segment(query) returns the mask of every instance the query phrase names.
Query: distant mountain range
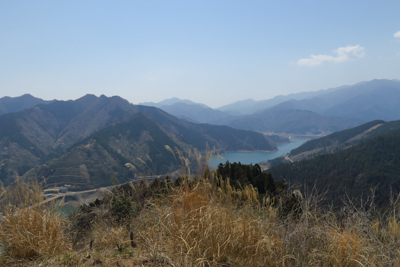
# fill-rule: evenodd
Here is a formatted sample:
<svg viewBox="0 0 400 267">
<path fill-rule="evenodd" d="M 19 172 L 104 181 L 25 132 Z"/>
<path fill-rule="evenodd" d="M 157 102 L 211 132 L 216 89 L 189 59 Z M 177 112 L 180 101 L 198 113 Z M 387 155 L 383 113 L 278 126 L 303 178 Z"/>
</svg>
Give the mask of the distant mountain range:
<svg viewBox="0 0 400 267">
<path fill-rule="evenodd" d="M 0 179 L 6 185 L 12 182 L 16 174 L 28 178 L 37 176 L 47 187 L 62 183 L 71 184 L 76 189 L 86 189 L 111 183 L 112 175 L 123 181 L 132 179 L 134 173 L 162 173 L 177 169 L 182 163 L 177 155 L 173 155 L 165 146 L 167 145 L 176 152 L 175 147 L 184 153 L 195 150 L 204 152 L 207 144 L 218 151 L 233 150 L 277 150 L 276 144 L 269 138 L 259 133 L 231 128 L 227 126 L 219 126 L 204 124 L 196 124 L 181 120 L 157 108 L 132 104 L 119 97 L 111 97 L 87 95 L 74 101 L 56 101 L 46 104 L 39 104 L 33 107 L 16 112 L 11 112 L 0 116 Z"/>
<path fill-rule="evenodd" d="M 230 116 L 229 114 L 218 110 L 213 109 L 203 104 L 193 102 L 189 100 L 182 100 L 176 97 L 169 99 L 156 103 L 150 102 L 140 103 L 140 105 L 152 106 L 159 108 L 172 115 L 185 120 L 196 123 L 209 123 L 215 120 L 220 120 L 226 118 Z"/>
<path fill-rule="evenodd" d="M 385 120 L 393 120 L 400 119 L 400 109 L 396 107 L 400 100 L 400 81 L 394 80 L 371 80 L 373 81 L 360 83 L 328 92 L 312 98 L 297 100 L 291 100 L 283 102 L 273 107 L 273 109 L 280 110 L 294 109 L 309 110 L 327 116 L 337 116 L 343 118 L 349 118 L 358 119 L 364 122 L 378 119 Z"/>
<path fill-rule="evenodd" d="M 311 135 L 328 133 L 353 127 L 372 120 L 395 120 L 400 119 L 400 109 L 396 107 L 400 100 L 400 80 L 373 80 L 368 82 L 363 82 L 349 86 L 345 86 L 312 92 L 297 93 L 286 96 L 278 96 L 268 100 L 256 101 L 250 99 L 236 102 L 214 110 L 204 105 L 185 100 L 175 98 L 152 104 L 177 117 L 188 121 L 230 126 L 236 128 L 250 130 L 298 135 Z"/>
<path fill-rule="evenodd" d="M 217 124 L 224 124 L 239 129 L 244 129 L 262 132 L 281 133 L 299 135 L 315 135 L 326 134 L 359 125 L 362 120 L 353 119 L 349 119 L 331 116 L 324 116 L 314 112 L 306 110 L 294 109 L 286 109 L 278 110 L 268 109 L 252 115 L 244 115 L 233 119 L 225 120 L 220 120 Z"/>
<path fill-rule="evenodd" d="M 305 92 L 290 94 L 285 96 L 281 95 L 275 97 L 271 99 L 257 101 L 250 99 L 238 101 L 231 104 L 225 105 L 218 108 L 217 109 L 228 113 L 235 116 L 240 115 L 248 115 L 253 114 L 287 101 L 292 100 L 296 100 L 309 99 L 314 97 L 332 92 L 338 90 L 347 88 L 350 86 L 343 86 L 324 90 Z"/>
<path fill-rule="evenodd" d="M 119 97 L 112 97 L 88 95 L 73 101 L 46 101 L 27 95 L 15 98 L 5 97 L 0 99 L 0 168 L 0 179 L 6 185 L 12 182 L 16 174 L 28 178 L 36 176 L 47 186 L 62 183 L 69 183 L 79 189 L 92 188 L 110 183 L 110 176 L 117 177 L 123 181 L 131 179 L 135 173 L 162 173 L 172 171 L 182 165 L 182 161 L 177 157 L 175 148 L 186 154 L 195 149 L 205 152 L 207 144 L 218 151 L 257 150 L 276 150 L 276 142 L 284 142 L 289 140 L 278 136 L 266 136 L 256 132 L 283 133 L 287 135 L 320 135 L 338 132 L 325 138 L 308 142 L 291 153 L 292 160 L 314 157 L 322 153 L 331 153 L 355 146 L 361 140 L 367 142 L 371 137 L 397 127 L 395 122 L 385 122 L 385 120 L 400 120 L 400 80 L 374 80 L 353 85 L 312 92 L 308 92 L 277 97 L 262 101 L 245 100 L 215 110 L 201 104 L 175 98 L 156 103 L 145 103 L 148 105 L 133 105 Z M 167 150 L 166 145 L 174 152 Z"/>
<path fill-rule="evenodd" d="M 183 100 L 176 97 L 172 97 L 174 98 L 164 100 L 157 103 L 151 102 L 147 102 L 139 103 L 139 105 L 151 106 L 155 107 L 160 108 L 164 106 L 175 105 L 173 104 L 181 103 L 189 105 L 198 105 L 204 108 L 209 108 L 208 106 L 204 104 L 198 103 L 188 100 Z"/>
</svg>

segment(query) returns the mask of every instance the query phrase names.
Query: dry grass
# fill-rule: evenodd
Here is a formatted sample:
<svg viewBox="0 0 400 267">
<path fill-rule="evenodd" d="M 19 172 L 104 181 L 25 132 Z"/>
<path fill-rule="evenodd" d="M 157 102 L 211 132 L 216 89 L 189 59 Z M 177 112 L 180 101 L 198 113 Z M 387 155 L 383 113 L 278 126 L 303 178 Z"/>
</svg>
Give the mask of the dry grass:
<svg viewBox="0 0 400 267">
<path fill-rule="evenodd" d="M 1 198 L 1 209 L 4 213 L 1 223 L 0 232 L 0 240 L 4 250 L 3 255 L 10 258 L 30 258 L 39 256 L 44 257 L 52 256 L 67 249 L 67 241 L 63 232 L 65 224 L 56 210 L 54 203 L 48 205 L 46 208 L 39 204 L 44 200 L 41 188 L 38 183 L 20 182 L 18 176 L 15 184 L 7 188 L 2 187 Z"/>
<path fill-rule="evenodd" d="M 120 250 L 124 248 L 129 247 L 130 243 L 129 236 L 130 232 L 128 228 L 124 226 L 118 226 L 110 227 L 109 225 L 97 222 L 94 226 L 92 233 L 93 245 L 93 249 L 101 251 L 101 250 L 114 249 Z"/>
<path fill-rule="evenodd" d="M 254 194 L 254 189 L 250 187 L 240 191 L 231 191 L 225 192 L 212 187 L 210 183 L 204 182 L 197 185 L 192 189 L 187 188 L 178 191 L 170 205 L 160 209 L 160 226 L 169 240 L 168 245 L 175 258 L 182 264 L 215 264 L 232 261 L 245 266 L 258 266 L 275 265 L 282 262 L 282 246 L 279 236 L 274 232 L 275 212 L 271 209 L 263 209 L 264 214 L 259 216 L 260 209 Z M 243 209 L 238 209 L 233 200 L 239 197 L 248 203 Z"/>
<path fill-rule="evenodd" d="M 120 225 L 113 220 L 108 210 L 103 206 L 94 209 L 90 214 L 90 226 L 80 241 L 83 245 L 73 251 L 69 249 L 71 242 L 63 233 L 64 223 L 55 213 L 21 205 L 6 216 L 2 224 L 0 237 L 4 245 L 8 265 L 17 258 L 29 258 L 40 255 L 42 260 L 26 261 L 22 265 L 63 266 L 89 266 L 101 262 L 103 266 L 268 266 L 400 266 L 400 225 L 397 206 L 393 206 L 391 212 L 380 214 L 368 203 L 368 207 L 352 204 L 344 205 L 340 212 L 320 211 L 319 202 L 323 196 L 312 193 L 303 195 L 296 193 L 301 202 L 299 211 L 283 216 L 281 211 L 288 196 L 282 195 L 275 199 L 262 199 L 251 185 L 237 190 L 230 185 L 229 180 L 223 181 L 214 176 L 207 179 L 198 179 L 190 182 L 186 179 L 181 186 L 168 189 L 168 194 L 143 198 L 155 186 L 143 183 L 131 186 L 134 193 L 130 199 L 141 209 L 128 224 Z M 133 232 L 135 247 L 131 246 L 130 232 Z M 112 194 L 111 198 L 119 197 Z"/>
<path fill-rule="evenodd" d="M 9 211 L 10 209 L 14 209 L 28 207 L 35 205 L 43 201 L 44 200 L 41 188 L 36 179 L 32 182 L 21 182 L 19 177 L 20 176 L 16 175 L 15 183 L 5 188 L 1 182 L 0 203 L 0 211 L 4 213 Z"/>
<path fill-rule="evenodd" d="M 19 209 L 13 214 L 6 214 L 0 230 L 0 239 L 4 247 L 4 252 L 6 256 L 14 258 L 31 258 L 37 256 L 41 256 L 48 257 L 64 251 L 67 247 L 66 241 L 62 233 L 63 227 L 63 223 L 59 216 L 50 211 L 42 211 L 38 209 L 28 208 L 22 208 L 24 209 Z"/>
<path fill-rule="evenodd" d="M 256 191 L 250 187 L 239 190 L 232 189 L 228 182 L 221 187 L 216 187 L 207 180 L 201 180 L 196 184 L 187 185 L 176 189 L 169 202 L 154 206 L 151 216 L 140 218 L 146 222 L 146 226 L 138 231 L 142 246 L 152 262 L 161 262 L 175 266 L 350 266 L 398 266 L 399 262 L 400 228 L 398 220 L 391 216 L 381 216 L 361 208 L 346 212 L 338 216 L 329 211 L 323 212 L 318 210 L 318 196 L 309 197 L 305 196 L 301 206 L 302 212 L 289 214 L 285 219 L 279 216 L 279 205 L 272 205 L 273 200 L 265 200 L 261 204 Z"/>
</svg>

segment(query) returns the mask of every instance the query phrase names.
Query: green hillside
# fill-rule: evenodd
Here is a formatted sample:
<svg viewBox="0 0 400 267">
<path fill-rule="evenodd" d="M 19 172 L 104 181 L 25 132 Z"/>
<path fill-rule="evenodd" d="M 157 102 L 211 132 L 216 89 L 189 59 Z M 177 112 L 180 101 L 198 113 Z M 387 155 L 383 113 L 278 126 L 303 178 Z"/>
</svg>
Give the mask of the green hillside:
<svg viewBox="0 0 400 267">
<path fill-rule="evenodd" d="M 395 193 L 400 191 L 400 130 L 377 136 L 347 149 L 331 154 L 320 155 L 308 160 L 274 166 L 267 171 L 272 174 L 275 179 L 284 179 L 291 183 L 310 188 L 316 183 L 318 190 L 322 191 L 328 188 L 327 203 L 332 202 L 338 205 L 342 203 L 339 197 L 344 197 L 346 192 L 350 196 L 355 198 L 366 197 L 371 191 L 371 189 L 376 188 L 376 202 L 380 205 L 384 205 L 388 204 L 391 190 Z"/>
<path fill-rule="evenodd" d="M 364 124 L 357 127 L 333 133 L 324 137 L 308 141 L 299 147 L 291 151 L 289 155 L 292 160 L 297 161 L 306 158 L 310 158 L 320 154 L 336 152 L 372 138 L 379 135 L 395 131 L 400 129 L 400 121 L 387 122 L 380 120 L 376 120 Z"/>
</svg>

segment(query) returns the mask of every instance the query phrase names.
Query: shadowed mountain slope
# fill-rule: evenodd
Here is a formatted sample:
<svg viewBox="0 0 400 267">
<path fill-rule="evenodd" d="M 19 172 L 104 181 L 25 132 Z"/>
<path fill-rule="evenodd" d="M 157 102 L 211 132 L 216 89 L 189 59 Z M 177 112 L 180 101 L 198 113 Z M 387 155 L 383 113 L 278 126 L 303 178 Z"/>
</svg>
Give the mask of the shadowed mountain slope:
<svg viewBox="0 0 400 267">
<path fill-rule="evenodd" d="M 65 184 L 71 185 L 73 190 L 80 190 L 96 188 L 111 185 L 113 176 L 120 183 L 129 181 L 139 174 L 143 173 L 148 175 L 161 174 L 176 170 L 178 167 L 179 159 L 164 147 L 167 145 L 172 148 L 182 149 L 179 145 L 172 140 L 156 123 L 147 116 L 142 113 L 138 113 L 129 120 L 115 125 L 109 126 L 91 135 L 70 148 L 60 156 L 49 161 L 37 168 L 30 171 L 24 176 L 28 178 L 39 177 L 41 181 L 46 180 L 45 187 L 52 187 L 56 185 Z"/>
<path fill-rule="evenodd" d="M 58 101 L 45 105 L 41 104 L 29 109 L 16 113 L 11 113 L 0 116 L 0 172 L 4 174 L 1 179 L 5 184 L 9 183 L 14 179 L 15 173 L 22 175 L 28 170 L 56 157 L 60 157 L 67 149 L 105 127 L 128 121 L 136 114 L 141 112 L 147 114 L 155 124 L 179 146 L 185 150 L 196 148 L 200 150 L 204 150 L 207 142 L 211 147 L 221 150 L 276 150 L 276 144 L 261 134 L 247 131 L 241 131 L 227 127 L 202 124 L 195 124 L 184 121 L 172 116 L 161 110 L 153 107 L 139 106 L 133 105 L 119 97 L 97 97 L 93 95 L 87 95 L 75 101 Z M 108 154 L 107 149 L 103 147 Z M 143 129 L 139 130 L 147 132 Z"/>
<path fill-rule="evenodd" d="M 170 173 L 180 168 L 182 162 L 177 151 L 181 151 L 185 157 L 188 157 L 187 150 L 196 148 L 200 150 L 208 144 L 218 150 L 230 149 L 237 150 L 253 150 L 257 148 L 271 149 L 274 145 L 261 134 L 247 131 L 237 130 L 225 126 L 199 125 L 183 125 L 173 121 L 168 118 L 164 118 L 163 124 L 174 128 L 178 132 L 174 134 L 159 125 L 151 115 L 140 112 L 136 114 L 128 121 L 109 126 L 91 135 L 73 146 L 60 156 L 35 169 L 31 170 L 24 176 L 28 178 L 41 177 L 46 181 L 45 187 L 50 187 L 62 183 L 70 184 L 74 190 L 81 190 L 110 185 L 113 177 L 118 177 L 118 182 L 130 181 L 140 174 L 145 174 L 149 175 Z M 158 114 L 157 109 L 153 108 L 153 115 Z M 194 158 L 187 158 L 192 162 L 196 162 Z M 170 149 L 174 150 L 173 154 Z"/>
</svg>

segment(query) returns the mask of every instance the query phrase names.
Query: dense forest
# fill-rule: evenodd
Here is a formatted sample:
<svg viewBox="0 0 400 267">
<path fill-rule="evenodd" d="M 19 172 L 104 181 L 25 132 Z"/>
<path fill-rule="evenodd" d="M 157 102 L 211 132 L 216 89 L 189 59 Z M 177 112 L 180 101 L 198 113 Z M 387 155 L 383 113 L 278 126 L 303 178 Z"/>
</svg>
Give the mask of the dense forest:
<svg viewBox="0 0 400 267">
<path fill-rule="evenodd" d="M 290 157 L 294 157 L 302 153 L 306 152 L 310 152 L 314 151 L 314 153 L 310 153 L 310 156 L 314 156 L 316 154 L 330 153 L 335 152 L 372 138 L 376 136 L 395 131 L 400 129 L 400 121 L 395 121 L 387 122 L 380 120 L 375 120 L 353 128 L 348 129 L 330 134 L 324 137 L 308 141 L 299 147 L 291 151 L 289 155 Z"/>
<path fill-rule="evenodd" d="M 375 189 L 375 201 L 380 207 L 389 204 L 391 192 L 400 193 L 396 191 L 400 186 L 400 130 L 394 132 L 378 136 L 354 146 L 336 153 L 321 155 L 308 160 L 304 160 L 297 162 L 278 165 L 268 170 L 276 179 L 285 179 L 293 185 L 297 185 L 302 187 L 311 188 L 315 185 L 320 192 L 327 190 L 326 199 L 326 203 L 341 204 L 340 197 L 347 195 L 353 198 L 359 199 L 371 194 L 371 190 Z"/>
<path fill-rule="evenodd" d="M 221 178 L 225 180 L 229 178 L 231 184 L 239 188 L 250 184 L 257 188 L 259 193 L 264 194 L 268 192 L 273 193 L 277 192 L 277 188 L 281 188 L 285 185 L 281 182 L 277 184 L 269 173 L 262 173 L 261 168 L 258 164 L 253 165 L 252 163 L 248 165 L 234 162 L 233 164 L 228 161 L 224 164 L 220 163 L 217 170 L 217 175 L 223 177 Z"/>
</svg>

